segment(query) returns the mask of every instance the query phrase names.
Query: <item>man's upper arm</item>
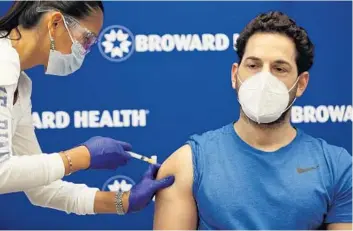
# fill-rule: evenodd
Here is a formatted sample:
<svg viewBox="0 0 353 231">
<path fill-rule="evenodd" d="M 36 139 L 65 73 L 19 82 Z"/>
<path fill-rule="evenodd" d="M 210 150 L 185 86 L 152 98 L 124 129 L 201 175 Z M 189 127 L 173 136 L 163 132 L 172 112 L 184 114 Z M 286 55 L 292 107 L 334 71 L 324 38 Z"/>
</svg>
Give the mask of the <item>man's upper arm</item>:
<svg viewBox="0 0 353 231">
<path fill-rule="evenodd" d="M 158 192 L 156 196 L 154 223 L 154 229 L 159 230 L 172 229 L 176 229 L 180 230 L 185 229 L 193 230 L 197 229 L 197 210 L 192 191 L 193 177 L 192 155 L 191 146 L 185 145 L 172 154 L 163 164 L 158 173 L 157 179 L 160 179 L 169 175 L 175 175 L 175 181 L 173 185 Z"/>
<path fill-rule="evenodd" d="M 336 181 L 334 187 L 334 191 L 333 200 L 324 223 L 328 223 L 327 229 L 352 229 L 352 156 L 345 150 L 343 150 L 338 159 L 336 169 L 335 177 Z"/>
<path fill-rule="evenodd" d="M 331 223 L 333 224 L 328 224 L 327 229 L 330 230 L 352 230 L 352 223 Z"/>
</svg>

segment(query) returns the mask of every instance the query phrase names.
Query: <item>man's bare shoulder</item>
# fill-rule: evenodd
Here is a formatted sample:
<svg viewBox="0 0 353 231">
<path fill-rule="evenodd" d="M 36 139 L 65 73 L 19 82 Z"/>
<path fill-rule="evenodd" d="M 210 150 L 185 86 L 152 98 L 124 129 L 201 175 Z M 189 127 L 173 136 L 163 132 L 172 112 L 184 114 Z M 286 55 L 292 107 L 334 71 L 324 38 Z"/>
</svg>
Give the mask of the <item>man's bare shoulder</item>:
<svg viewBox="0 0 353 231">
<path fill-rule="evenodd" d="M 185 145 L 177 149 L 173 154 L 172 153 L 162 165 L 158 172 L 157 179 L 161 179 L 170 175 L 175 175 L 175 185 L 178 187 L 190 187 L 191 188 L 193 176 L 192 155 L 192 151 L 190 145 Z"/>
<path fill-rule="evenodd" d="M 197 227 L 197 210 L 192 191 L 193 178 L 192 163 L 192 153 L 190 145 L 184 145 L 174 152 L 162 165 L 158 173 L 157 180 L 173 174 L 175 178 L 173 185 L 157 192 L 155 206 L 154 229 L 157 230 L 195 230 Z"/>
</svg>

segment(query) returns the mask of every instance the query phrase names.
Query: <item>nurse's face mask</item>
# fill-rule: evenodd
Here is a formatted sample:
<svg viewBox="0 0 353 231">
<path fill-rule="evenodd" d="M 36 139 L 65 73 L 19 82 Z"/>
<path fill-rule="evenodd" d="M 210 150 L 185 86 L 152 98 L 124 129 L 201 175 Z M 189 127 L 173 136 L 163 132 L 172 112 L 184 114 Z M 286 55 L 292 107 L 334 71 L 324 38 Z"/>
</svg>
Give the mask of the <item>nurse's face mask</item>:
<svg viewBox="0 0 353 231">
<path fill-rule="evenodd" d="M 97 37 L 90 31 L 86 28 L 82 27 L 78 21 L 74 18 L 70 16 L 62 14 L 64 24 L 72 42 L 70 54 L 64 54 L 59 51 L 55 49 L 55 41 L 51 34 L 49 29 L 50 43 L 50 50 L 48 64 L 45 73 L 49 75 L 66 76 L 75 72 L 81 67 L 85 57 L 88 52 L 89 54 L 91 47 L 97 42 Z M 42 9 L 40 8 L 36 10 L 39 12 L 43 12 L 58 11 L 53 9 Z"/>
</svg>

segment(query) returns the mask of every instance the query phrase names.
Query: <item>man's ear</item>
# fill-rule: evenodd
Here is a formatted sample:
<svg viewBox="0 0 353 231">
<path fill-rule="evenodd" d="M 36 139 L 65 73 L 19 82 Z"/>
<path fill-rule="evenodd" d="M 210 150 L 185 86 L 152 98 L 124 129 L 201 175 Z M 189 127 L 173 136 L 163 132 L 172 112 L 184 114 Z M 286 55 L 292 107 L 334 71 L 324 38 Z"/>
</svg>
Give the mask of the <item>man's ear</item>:
<svg viewBox="0 0 353 231">
<path fill-rule="evenodd" d="M 236 89 L 237 73 L 238 67 L 238 63 L 233 63 L 231 72 L 231 76 L 232 88 L 235 89 Z"/>
<path fill-rule="evenodd" d="M 299 78 L 298 83 L 298 85 L 296 95 L 297 98 L 301 97 L 306 89 L 309 81 L 309 72 L 304 72 L 297 78 Z"/>
</svg>

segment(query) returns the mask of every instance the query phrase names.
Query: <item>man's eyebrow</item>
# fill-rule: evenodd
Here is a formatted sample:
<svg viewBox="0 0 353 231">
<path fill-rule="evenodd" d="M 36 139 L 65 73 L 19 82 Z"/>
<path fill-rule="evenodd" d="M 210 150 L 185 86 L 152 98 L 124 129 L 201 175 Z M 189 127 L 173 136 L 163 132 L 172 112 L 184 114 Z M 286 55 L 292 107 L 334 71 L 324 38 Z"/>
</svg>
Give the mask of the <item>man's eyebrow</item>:
<svg viewBox="0 0 353 231">
<path fill-rule="evenodd" d="M 288 61 L 281 59 L 277 60 L 275 60 L 274 63 L 279 64 L 285 64 L 291 66 L 291 65 Z"/>
<path fill-rule="evenodd" d="M 253 56 L 250 56 L 245 59 L 246 60 L 250 60 L 257 61 L 261 61 L 261 59 L 257 57 Z"/>
<path fill-rule="evenodd" d="M 283 59 L 278 59 L 276 60 L 272 63 L 278 64 L 282 64 L 287 65 L 291 67 L 293 66 L 287 61 Z M 261 62 L 263 61 L 259 58 L 255 56 L 250 56 L 245 59 L 246 60 L 250 60 L 260 62 Z"/>
</svg>

